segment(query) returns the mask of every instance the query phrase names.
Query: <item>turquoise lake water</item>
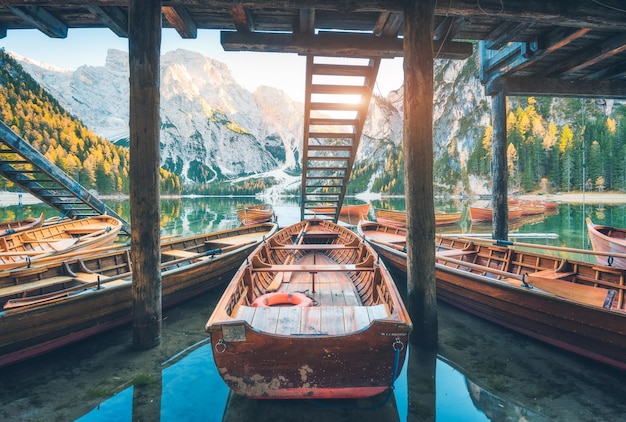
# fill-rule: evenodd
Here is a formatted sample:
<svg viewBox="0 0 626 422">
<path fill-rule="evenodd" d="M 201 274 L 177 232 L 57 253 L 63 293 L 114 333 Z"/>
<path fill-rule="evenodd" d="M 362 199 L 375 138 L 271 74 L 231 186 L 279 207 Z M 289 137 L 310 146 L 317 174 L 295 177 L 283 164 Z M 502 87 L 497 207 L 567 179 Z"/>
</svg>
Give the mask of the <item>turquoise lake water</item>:
<svg viewBox="0 0 626 422">
<path fill-rule="evenodd" d="M 390 396 L 383 395 L 367 400 L 314 402 L 295 400 L 283 401 L 267 400 L 255 401 L 232 395 L 217 373 L 204 325 L 221 293 L 218 289 L 164 312 L 164 346 L 159 349 L 160 375 L 156 383 L 126 382 L 131 365 L 120 364 L 118 359 L 131 335 L 131 327 L 122 327 L 95 339 L 90 339 L 17 365 L 0 369 L 0 417 L 10 420 L 149 421 L 236 421 L 240 420 L 347 421 L 427 420 L 448 421 L 572 421 L 626 420 L 626 405 L 622 397 L 626 389 L 626 374 L 556 349 L 464 313 L 443 303 L 439 305 L 439 348 L 432 352 L 409 349 L 409 356 Z M 597 223 L 626 227 L 626 205 L 561 205 L 558 214 L 530 219 L 510 230 L 510 234 L 524 233 L 523 242 L 589 248 L 584 222 L 585 215 Z M 235 210 L 245 204 L 262 203 L 252 198 L 199 198 L 163 199 L 161 215 L 162 235 L 188 235 L 225 229 L 238 226 Z M 446 233 L 490 233 L 490 226 L 471 225 L 467 220 L 467 203 L 439 201 L 436 206 L 439 211 L 465 211 L 463 223 L 442 229 Z M 0 205 L 0 220 L 20 219 L 46 212 L 47 217 L 59 215 L 44 205 L 4 206 Z M 288 225 L 300 219 L 296 200 L 285 199 L 274 203 L 279 225 Z M 55 398 L 54 390 L 64 383 L 90 392 L 89 399 L 75 403 Z M 92 353 L 111 353 L 111 368 L 90 367 Z M 129 201 L 104 201 L 120 215 L 128 217 Z M 403 201 L 373 201 L 373 207 L 404 209 Z M 188 336 L 184 346 L 177 349 L 167 346 L 169 338 Z M 406 280 L 395 274 L 398 285 L 406 284 Z M 41 391 L 49 391 L 43 398 Z"/>
</svg>

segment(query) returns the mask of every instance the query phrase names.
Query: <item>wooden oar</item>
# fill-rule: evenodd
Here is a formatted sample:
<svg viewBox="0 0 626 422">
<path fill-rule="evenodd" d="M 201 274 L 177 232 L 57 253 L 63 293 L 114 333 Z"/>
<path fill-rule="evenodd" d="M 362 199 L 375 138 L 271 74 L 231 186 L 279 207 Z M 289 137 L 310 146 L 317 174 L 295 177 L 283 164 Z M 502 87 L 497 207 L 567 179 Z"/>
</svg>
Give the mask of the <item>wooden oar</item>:
<svg viewBox="0 0 626 422">
<path fill-rule="evenodd" d="M 626 258 L 626 254 L 614 252 L 606 252 L 582 249 L 571 248 L 537 244 L 533 244 L 509 241 L 489 239 L 482 239 L 458 237 L 458 239 L 473 242 L 482 242 L 492 244 L 499 246 L 513 246 L 546 250 L 553 250 L 563 252 L 569 252 L 589 255 L 604 256 L 609 256 L 621 258 Z"/>
</svg>

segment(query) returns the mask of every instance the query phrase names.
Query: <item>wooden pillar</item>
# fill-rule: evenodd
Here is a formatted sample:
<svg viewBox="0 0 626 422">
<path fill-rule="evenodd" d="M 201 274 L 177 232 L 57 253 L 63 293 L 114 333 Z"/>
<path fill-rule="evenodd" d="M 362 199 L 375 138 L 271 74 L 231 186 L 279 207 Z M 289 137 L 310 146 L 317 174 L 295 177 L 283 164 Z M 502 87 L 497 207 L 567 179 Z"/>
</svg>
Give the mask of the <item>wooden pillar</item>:
<svg viewBox="0 0 626 422">
<path fill-rule="evenodd" d="M 131 232 L 131 255 L 133 266 L 133 344 L 135 348 L 146 349 L 160 344 L 162 314 L 161 295 L 160 251 L 160 214 L 159 173 L 160 163 L 159 144 L 160 68 L 161 20 L 161 0 L 129 0 L 129 56 L 130 78 L 130 169 L 129 173 Z"/>
<path fill-rule="evenodd" d="M 492 195 L 492 206 L 493 210 L 492 227 L 492 235 L 493 239 L 508 240 L 508 192 L 507 188 L 508 180 L 507 155 L 506 101 L 506 96 L 503 89 L 492 98 L 493 141 L 492 144 L 492 176 L 493 180 Z"/>
<path fill-rule="evenodd" d="M 404 122 L 403 145 L 405 160 L 405 193 L 407 213 L 407 276 L 408 308 L 414 325 L 411 343 L 433 349 L 437 344 L 437 309 L 436 304 L 434 235 L 435 229 L 433 189 L 433 134 L 432 127 L 433 105 L 433 54 L 434 0 L 406 0 L 404 14 Z"/>
</svg>

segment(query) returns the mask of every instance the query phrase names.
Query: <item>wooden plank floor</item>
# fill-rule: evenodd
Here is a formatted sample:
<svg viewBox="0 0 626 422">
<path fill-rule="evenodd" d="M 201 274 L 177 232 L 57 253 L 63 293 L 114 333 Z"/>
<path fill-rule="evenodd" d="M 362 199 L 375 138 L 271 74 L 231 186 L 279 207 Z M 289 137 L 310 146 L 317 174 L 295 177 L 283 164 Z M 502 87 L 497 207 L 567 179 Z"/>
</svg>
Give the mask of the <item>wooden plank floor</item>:
<svg viewBox="0 0 626 422">
<path fill-rule="evenodd" d="M 257 330 L 282 335 L 344 335 L 366 328 L 373 320 L 388 317 L 385 305 L 363 306 L 356 290 L 346 272 L 326 272 L 313 274 L 297 272 L 285 278 L 290 281 L 282 283 L 278 291 L 291 293 L 296 292 L 305 293 L 316 301 L 315 306 L 307 307 L 281 306 L 256 308 L 247 306 L 240 306 L 237 312 L 236 318 L 245 320 Z M 316 264 L 329 265 L 336 263 L 323 254 L 316 252 L 314 257 L 312 252 L 298 260 L 296 264 L 312 264 L 314 259 Z M 315 294 L 312 290 L 312 277 L 315 277 Z"/>
</svg>

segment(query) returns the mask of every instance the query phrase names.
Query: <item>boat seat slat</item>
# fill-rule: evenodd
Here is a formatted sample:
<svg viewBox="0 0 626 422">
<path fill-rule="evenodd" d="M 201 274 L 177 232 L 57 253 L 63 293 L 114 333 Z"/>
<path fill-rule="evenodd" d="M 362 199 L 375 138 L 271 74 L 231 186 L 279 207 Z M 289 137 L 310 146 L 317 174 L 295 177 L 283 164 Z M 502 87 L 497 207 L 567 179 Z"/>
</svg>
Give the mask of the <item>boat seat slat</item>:
<svg viewBox="0 0 626 422">
<path fill-rule="evenodd" d="M 20 293 L 39 289 L 49 287 L 58 284 L 66 283 L 71 281 L 76 278 L 69 276 L 54 276 L 51 277 L 17 285 L 0 288 L 0 297 L 12 296 Z"/>
<path fill-rule="evenodd" d="M 294 245 L 289 244 L 291 245 L 272 246 L 271 249 L 276 250 L 304 250 L 308 251 L 325 250 L 357 249 L 359 247 L 354 245 L 336 244 L 292 244 Z"/>
<path fill-rule="evenodd" d="M 438 256 L 443 256 L 447 257 L 452 256 L 459 256 L 471 254 L 478 252 L 475 250 L 453 249 L 446 249 L 448 250 L 444 250 L 436 252 L 437 257 Z"/>
<path fill-rule="evenodd" d="M 199 254 L 197 253 L 192 252 L 183 250 L 178 250 L 174 249 L 172 250 L 162 251 L 162 255 L 169 256 L 175 258 L 189 258 L 198 257 Z"/>
<path fill-rule="evenodd" d="M 555 269 L 545 269 L 547 270 L 543 270 L 532 273 L 533 276 L 542 277 L 542 278 L 551 279 L 559 279 L 568 277 L 573 275 L 577 273 L 571 272 L 559 272 Z"/>
<path fill-rule="evenodd" d="M 312 273 L 323 272 L 335 272 L 358 271 L 374 271 L 374 267 L 361 267 L 357 264 L 349 264 L 343 265 L 339 264 L 335 265 L 317 265 L 313 264 L 309 265 L 296 265 L 270 265 L 263 267 L 252 267 L 252 271 L 263 272 L 308 272 Z"/>
<path fill-rule="evenodd" d="M 372 306 L 332 306 L 310 307 L 254 307 L 242 305 L 238 307 L 235 319 L 244 320 L 254 328 L 262 331 L 280 335 L 345 335 L 365 328 L 374 320 L 387 318 L 389 315 L 384 304 Z"/>
</svg>

